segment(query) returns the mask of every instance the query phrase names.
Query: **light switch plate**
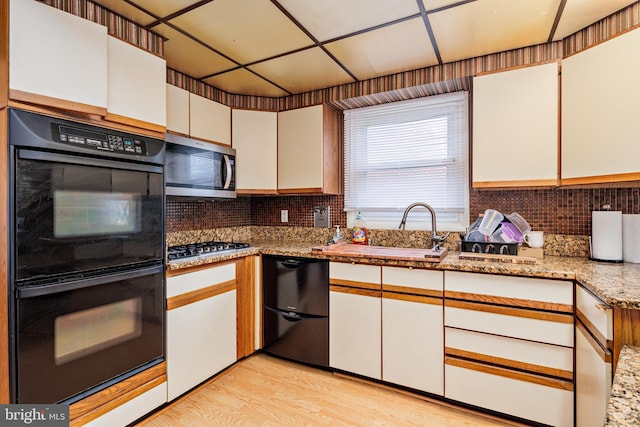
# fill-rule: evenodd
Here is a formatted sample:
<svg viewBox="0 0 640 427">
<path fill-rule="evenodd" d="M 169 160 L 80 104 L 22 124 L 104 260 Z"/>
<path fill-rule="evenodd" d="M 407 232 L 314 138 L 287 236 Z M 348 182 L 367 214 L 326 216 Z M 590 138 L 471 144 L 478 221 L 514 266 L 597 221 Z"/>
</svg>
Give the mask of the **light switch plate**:
<svg viewBox="0 0 640 427">
<path fill-rule="evenodd" d="M 288 210 L 281 210 L 281 222 L 288 222 Z"/>
<path fill-rule="evenodd" d="M 330 226 L 330 206 L 316 206 L 313 213 L 314 221 L 314 227 L 318 227 L 329 228 Z"/>
</svg>

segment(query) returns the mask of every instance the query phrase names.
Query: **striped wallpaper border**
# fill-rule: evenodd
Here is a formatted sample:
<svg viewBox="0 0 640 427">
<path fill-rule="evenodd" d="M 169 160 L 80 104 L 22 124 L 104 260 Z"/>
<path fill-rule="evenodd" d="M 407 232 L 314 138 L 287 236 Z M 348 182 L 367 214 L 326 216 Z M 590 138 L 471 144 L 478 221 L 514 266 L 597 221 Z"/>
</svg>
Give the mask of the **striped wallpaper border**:
<svg viewBox="0 0 640 427">
<path fill-rule="evenodd" d="M 172 69 L 167 69 L 167 82 L 233 108 L 279 111 L 326 103 L 343 108 L 351 108 L 379 103 L 469 89 L 471 78 L 479 73 L 549 62 L 567 57 L 629 30 L 640 27 L 640 0 L 619 11 L 562 40 L 419 69 L 328 88 L 277 98 L 231 94 Z M 54 7 L 106 26 L 110 34 L 160 56 L 164 56 L 162 37 L 89 0 L 39 0 Z"/>
</svg>

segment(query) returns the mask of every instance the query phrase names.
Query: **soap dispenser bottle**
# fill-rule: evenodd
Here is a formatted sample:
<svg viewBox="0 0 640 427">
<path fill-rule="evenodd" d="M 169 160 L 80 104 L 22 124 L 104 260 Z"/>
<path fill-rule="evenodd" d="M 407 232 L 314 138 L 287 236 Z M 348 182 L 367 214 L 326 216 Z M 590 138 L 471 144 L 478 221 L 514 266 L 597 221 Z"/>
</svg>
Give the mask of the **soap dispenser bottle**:
<svg viewBox="0 0 640 427">
<path fill-rule="evenodd" d="M 342 234 L 340 230 L 340 226 L 338 225 L 336 225 L 336 230 L 333 237 L 333 243 L 338 243 L 342 238 Z"/>
</svg>

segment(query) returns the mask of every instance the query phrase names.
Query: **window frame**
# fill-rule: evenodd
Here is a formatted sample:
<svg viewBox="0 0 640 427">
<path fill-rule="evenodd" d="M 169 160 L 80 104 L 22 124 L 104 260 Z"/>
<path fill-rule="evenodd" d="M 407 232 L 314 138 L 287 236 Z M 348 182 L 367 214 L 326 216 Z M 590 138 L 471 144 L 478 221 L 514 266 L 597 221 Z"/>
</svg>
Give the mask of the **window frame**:
<svg viewBox="0 0 640 427">
<path fill-rule="evenodd" d="M 450 138 L 451 127 L 459 128 L 459 133 L 456 148 L 458 152 L 457 160 L 461 160 L 465 164 L 461 167 L 462 197 L 463 211 L 447 215 L 437 215 L 437 229 L 447 231 L 465 231 L 469 224 L 470 158 L 470 104 L 468 91 L 458 91 L 445 94 L 388 103 L 383 105 L 387 107 L 391 104 L 396 104 L 400 107 L 405 107 L 409 103 L 426 104 L 426 107 L 421 105 L 420 108 L 427 108 L 447 102 L 460 103 L 457 107 L 451 107 L 451 111 L 456 110 L 456 123 L 448 122 L 447 138 Z M 354 206 L 349 206 L 348 181 L 350 175 L 349 154 L 349 139 L 348 132 L 350 128 L 345 121 L 349 120 L 350 111 L 374 108 L 379 106 L 371 106 L 345 111 L 344 135 L 345 201 L 344 209 L 347 215 L 347 227 L 352 227 L 356 215 L 359 210 L 366 221 L 367 227 L 378 229 L 398 229 L 405 207 L 377 209 Z M 431 230 L 431 218 L 427 210 L 423 208 L 416 208 L 410 212 L 406 224 L 406 230 Z M 419 201 L 429 203 L 429 201 L 418 195 L 411 203 Z M 447 211 L 435 206 L 436 212 L 442 214 Z M 395 123 L 402 123 L 395 119 L 384 123 L 391 125 Z M 451 156 L 439 161 L 443 163 L 451 162 Z M 445 114 L 425 117 L 426 121 Z M 415 121 L 413 118 L 405 122 Z M 383 210 L 387 214 L 380 214 Z M 450 139 L 446 143 L 451 144 Z"/>
</svg>

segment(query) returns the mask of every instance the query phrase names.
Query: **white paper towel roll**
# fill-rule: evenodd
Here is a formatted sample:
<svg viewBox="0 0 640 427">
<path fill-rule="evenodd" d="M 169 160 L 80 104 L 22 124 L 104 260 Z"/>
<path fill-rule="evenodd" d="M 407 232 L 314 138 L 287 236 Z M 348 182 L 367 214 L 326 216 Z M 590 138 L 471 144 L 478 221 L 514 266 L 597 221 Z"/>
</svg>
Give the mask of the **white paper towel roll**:
<svg viewBox="0 0 640 427">
<path fill-rule="evenodd" d="M 592 211 L 592 258 L 597 260 L 610 261 L 623 261 L 622 250 L 622 211 Z"/>
<path fill-rule="evenodd" d="M 624 214 L 622 217 L 622 224 L 623 258 L 624 262 L 640 263 L 640 214 Z"/>
</svg>

